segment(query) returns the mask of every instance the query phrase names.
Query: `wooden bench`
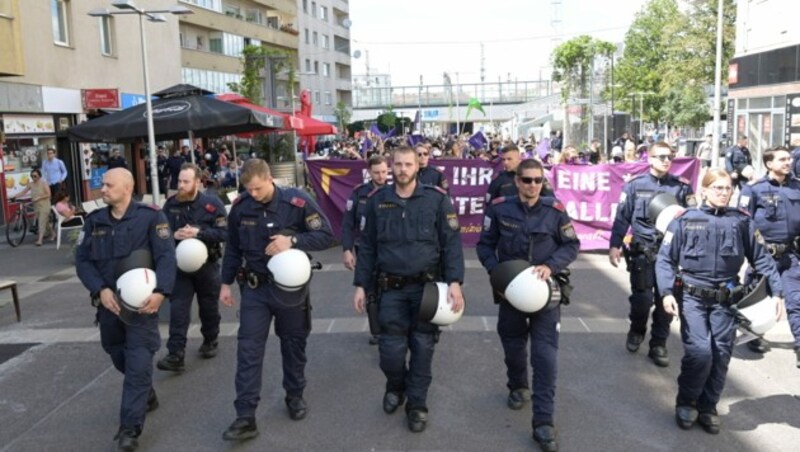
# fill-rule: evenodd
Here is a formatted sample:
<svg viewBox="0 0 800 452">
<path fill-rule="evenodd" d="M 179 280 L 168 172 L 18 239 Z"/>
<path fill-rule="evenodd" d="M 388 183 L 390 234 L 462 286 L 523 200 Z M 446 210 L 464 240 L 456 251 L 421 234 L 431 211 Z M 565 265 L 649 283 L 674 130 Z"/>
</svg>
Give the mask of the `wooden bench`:
<svg viewBox="0 0 800 452">
<path fill-rule="evenodd" d="M 19 323 L 21 320 L 20 308 L 16 282 L 7 280 L 5 281 L 0 281 L 0 290 L 10 289 L 12 293 L 12 297 L 17 319 Z"/>
</svg>

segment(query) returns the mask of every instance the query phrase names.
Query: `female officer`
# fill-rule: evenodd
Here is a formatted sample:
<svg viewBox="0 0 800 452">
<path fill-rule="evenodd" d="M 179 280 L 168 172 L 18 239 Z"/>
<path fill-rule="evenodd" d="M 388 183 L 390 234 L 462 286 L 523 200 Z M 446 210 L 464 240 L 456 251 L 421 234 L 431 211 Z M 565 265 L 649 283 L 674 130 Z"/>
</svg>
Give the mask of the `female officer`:
<svg viewBox="0 0 800 452">
<path fill-rule="evenodd" d="M 735 335 L 736 323 L 734 315 L 729 308 L 730 299 L 729 292 L 739 286 L 737 275 L 745 259 L 761 274 L 767 276 L 772 295 L 777 298 L 777 317 L 783 312 L 782 287 L 774 262 L 761 244 L 756 241 L 754 225 L 747 213 L 728 206 L 732 191 L 732 181 L 728 173 L 720 169 L 712 169 L 707 172 L 702 181 L 702 196 L 704 203 L 701 207 L 687 210 L 671 222 L 665 235 L 656 262 L 657 282 L 666 313 L 678 316 L 680 305 L 681 335 L 685 351 L 678 380 L 679 388 L 676 403 L 676 421 L 681 429 L 690 429 L 696 421 L 707 433 L 718 434 L 720 425 L 716 409 L 725 381 Z M 682 280 L 682 293 L 672 294 L 678 275 Z"/>
</svg>

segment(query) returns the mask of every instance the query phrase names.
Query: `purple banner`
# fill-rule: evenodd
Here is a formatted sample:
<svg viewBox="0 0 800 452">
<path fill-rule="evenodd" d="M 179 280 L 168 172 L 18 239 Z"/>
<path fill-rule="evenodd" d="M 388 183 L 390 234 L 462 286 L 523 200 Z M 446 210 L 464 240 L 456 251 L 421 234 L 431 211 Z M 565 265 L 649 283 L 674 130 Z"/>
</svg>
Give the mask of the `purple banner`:
<svg viewBox="0 0 800 452">
<path fill-rule="evenodd" d="M 649 167 L 646 162 L 630 163 L 591 165 L 555 165 L 551 170 L 550 180 L 554 188 L 556 196 L 565 206 L 569 215 L 573 220 L 574 225 L 581 242 L 581 250 L 608 249 L 611 229 L 624 184 L 631 177 L 647 172 Z M 686 178 L 696 190 L 700 167 L 699 160 L 692 158 L 678 158 L 673 163 L 671 171 L 675 175 Z"/>
<path fill-rule="evenodd" d="M 596 165 L 555 165 L 548 176 L 558 198 L 565 205 L 580 238 L 582 250 L 607 249 L 613 220 L 625 181 L 634 176 L 648 171 L 648 165 L 644 162 Z M 486 192 L 491 181 L 502 168 L 481 160 L 460 160 L 437 160 L 434 166 L 443 171 L 449 183 L 451 199 L 460 221 L 463 242 L 465 246 L 475 246 L 481 232 Z M 342 219 L 347 200 L 355 186 L 369 180 L 366 163 L 362 161 L 340 160 L 314 160 L 306 162 L 310 182 L 320 206 L 330 220 L 336 237 L 340 237 Z M 696 188 L 700 167 L 699 160 L 691 158 L 680 158 L 673 161 L 672 172 L 691 181 L 692 186 Z"/>
</svg>

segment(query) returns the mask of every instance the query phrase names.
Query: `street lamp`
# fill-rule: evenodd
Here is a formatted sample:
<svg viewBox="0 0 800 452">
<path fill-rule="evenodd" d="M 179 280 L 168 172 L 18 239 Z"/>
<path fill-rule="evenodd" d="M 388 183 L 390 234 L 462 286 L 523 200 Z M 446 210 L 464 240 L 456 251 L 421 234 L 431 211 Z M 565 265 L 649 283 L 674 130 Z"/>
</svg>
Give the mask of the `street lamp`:
<svg viewBox="0 0 800 452">
<path fill-rule="evenodd" d="M 634 104 L 635 102 L 635 98 L 638 94 L 640 97 L 639 124 L 640 122 L 639 132 L 640 138 L 644 139 L 643 126 L 643 102 L 644 96 L 649 95 L 655 95 L 656 93 L 649 91 L 644 91 L 642 92 L 634 92 L 630 93 L 634 98 Z"/>
<path fill-rule="evenodd" d="M 155 136 L 153 120 L 150 84 L 146 48 L 146 37 L 143 20 L 145 16 L 150 22 L 167 22 L 163 14 L 183 15 L 194 14 L 192 10 L 183 6 L 176 5 L 168 9 L 156 10 L 147 10 L 137 7 L 132 0 L 113 0 L 111 5 L 120 10 L 112 12 L 105 8 L 95 8 L 87 14 L 93 17 L 109 17 L 113 15 L 134 14 L 139 15 L 139 23 L 141 42 L 142 63 L 144 83 L 149 149 L 149 155 L 151 171 L 151 184 L 153 196 L 156 203 L 160 200 L 158 177 Z"/>
</svg>

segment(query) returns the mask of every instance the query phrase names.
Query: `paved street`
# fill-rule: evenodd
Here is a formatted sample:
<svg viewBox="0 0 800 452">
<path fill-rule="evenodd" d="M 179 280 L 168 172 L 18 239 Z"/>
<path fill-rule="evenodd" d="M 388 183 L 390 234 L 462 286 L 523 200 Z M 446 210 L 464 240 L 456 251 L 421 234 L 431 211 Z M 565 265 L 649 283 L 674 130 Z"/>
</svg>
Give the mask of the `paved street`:
<svg viewBox="0 0 800 452">
<path fill-rule="evenodd" d="M 377 348 L 367 344 L 367 321 L 351 311 L 351 274 L 339 263 L 340 251 L 333 249 L 314 256 L 326 265 L 313 279 L 314 327 L 309 341 L 306 398 L 310 405 L 310 415 L 302 422 L 290 421 L 284 408 L 277 339 L 269 337 L 261 404 L 257 416 L 261 436 L 240 446 L 224 442 L 220 435 L 233 419 L 236 309 L 224 309 L 220 356 L 210 361 L 200 360 L 194 352 L 200 344 L 198 324 L 192 325 L 186 372 L 179 376 L 155 370 L 155 386 L 162 406 L 148 417 L 140 443 L 144 451 L 288 450 L 448 450 L 471 451 L 532 449 L 529 407 L 518 413 L 505 408 L 506 391 L 501 346 L 495 330 L 496 312 L 489 295 L 488 280 L 472 249 L 467 250 L 466 313 L 461 321 L 443 333 L 434 361 L 434 381 L 429 394 L 430 422 L 424 434 L 412 434 L 406 429 L 401 411 L 389 417 L 380 410 L 384 379 L 377 365 Z M 556 419 L 562 450 L 687 450 L 791 451 L 800 443 L 800 370 L 795 368 L 789 330 L 785 320 L 768 335 L 774 350 L 761 358 L 737 346 L 720 408 L 724 428 L 719 436 L 710 436 L 697 427 L 687 433 L 678 429 L 672 416 L 681 347 L 675 323 L 669 345 L 673 364 L 667 369 L 656 368 L 646 357 L 646 346 L 635 355 L 624 350 L 627 323 L 626 272 L 609 267 L 604 254 L 583 254 L 573 268 L 574 301 L 562 311 Z M 30 242 L 14 250 L 0 243 L 0 279 L 15 279 L 20 285 L 23 322 L 16 323 L 8 291 L 0 294 L 0 451 L 113 451 L 122 379 L 100 346 L 87 294 L 75 275 L 68 246 L 56 251 L 53 243 L 37 249 Z"/>
</svg>

